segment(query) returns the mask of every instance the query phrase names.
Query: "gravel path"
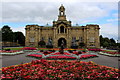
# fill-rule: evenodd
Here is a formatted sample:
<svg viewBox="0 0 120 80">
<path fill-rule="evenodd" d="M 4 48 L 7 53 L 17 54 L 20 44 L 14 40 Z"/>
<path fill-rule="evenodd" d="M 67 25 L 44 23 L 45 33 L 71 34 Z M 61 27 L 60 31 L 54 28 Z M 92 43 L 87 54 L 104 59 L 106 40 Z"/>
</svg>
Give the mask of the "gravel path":
<svg viewBox="0 0 120 80">
<path fill-rule="evenodd" d="M 0 57 L 0 62 L 2 62 L 2 66 L 0 66 L 0 68 L 3 67 L 12 66 L 10 65 L 15 65 L 23 63 L 31 62 L 33 60 L 37 60 L 35 58 L 27 57 L 25 56 L 30 53 L 26 52 L 23 54 L 21 54 L 13 56 L 4 56 Z M 81 60 L 84 61 L 92 61 L 100 65 L 103 65 L 111 67 L 118 68 L 118 57 L 110 57 L 102 55 L 97 54 L 99 57 L 87 59 L 85 60 Z"/>
</svg>

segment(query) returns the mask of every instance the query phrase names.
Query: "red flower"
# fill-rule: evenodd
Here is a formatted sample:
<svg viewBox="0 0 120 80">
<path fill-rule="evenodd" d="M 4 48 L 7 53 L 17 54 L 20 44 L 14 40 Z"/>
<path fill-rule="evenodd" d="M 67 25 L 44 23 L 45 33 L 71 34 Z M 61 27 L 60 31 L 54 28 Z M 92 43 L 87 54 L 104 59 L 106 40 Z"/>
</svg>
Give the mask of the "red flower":
<svg viewBox="0 0 120 80">
<path fill-rule="evenodd" d="M 87 62 L 72 60 L 73 61 L 60 60 L 62 61 L 58 60 L 49 60 L 42 59 L 38 60 L 35 60 L 27 64 L 22 64 L 17 66 L 13 66 L 2 68 L 3 74 L 0 75 L 1 79 L 8 79 L 17 80 L 21 78 L 25 80 L 30 80 L 30 79 L 34 80 L 38 79 L 45 80 L 55 80 L 59 79 L 64 80 L 70 80 L 79 79 L 77 80 L 84 79 L 82 80 L 88 79 L 97 80 L 99 78 L 102 80 L 106 79 L 115 78 L 117 79 L 118 78 L 118 74 L 119 70 L 114 68 L 111 68 L 106 66 L 96 65 L 95 63 L 91 62 Z"/>
<path fill-rule="evenodd" d="M 62 54 L 60 52 L 56 52 L 56 53 L 50 55 L 63 55 L 63 54 L 66 55 L 72 55 L 69 53 L 65 52 Z"/>
<path fill-rule="evenodd" d="M 52 56 L 46 58 L 53 59 L 76 59 L 76 57 L 66 56 L 58 55 L 60 56 Z"/>
<path fill-rule="evenodd" d="M 81 57 L 81 59 L 84 58 L 96 57 L 97 57 L 97 55 L 89 54 L 87 55 L 81 55 L 80 59 Z"/>
<path fill-rule="evenodd" d="M 42 58 L 42 55 L 38 54 L 30 54 L 26 56 L 37 57 Z"/>
<path fill-rule="evenodd" d="M 25 50 L 38 50 L 36 48 L 32 47 L 25 47 L 21 49 Z"/>
</svg>

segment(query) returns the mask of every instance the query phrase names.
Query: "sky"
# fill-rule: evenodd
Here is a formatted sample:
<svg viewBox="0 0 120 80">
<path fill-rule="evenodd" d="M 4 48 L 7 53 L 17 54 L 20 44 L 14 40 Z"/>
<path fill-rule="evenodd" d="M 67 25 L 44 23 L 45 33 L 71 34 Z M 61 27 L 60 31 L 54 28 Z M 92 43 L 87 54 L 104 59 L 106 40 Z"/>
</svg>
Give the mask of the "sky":
<svg viewBox="0 0 120 80">
<path fill-rule="evenodd" d="M 46 26 L 47 23 L 52 26 L 52 24 L 53 20 L 57 20 L 59 12 L 59 8 L 61 5 L 62 3 L 66 10 L 65 9 L 65 13 L 68 21 L 69 20 L 72 21 L 72 25 L 74 26 L 77 24 L 80 26 L 90 24 L 98 24 L 100 27 L 100 35 L 103 35 L 103 37 L 114 38 L 112 39 L 118 40 L 118 1 L 116 0 L 109 0 L 103 1 L 105 0 L 97 1 L 92 1 L 80 0 L 82 1 L 76 0 L 60 0 L 62 1 L 54 0 L 49 1 L 41 0 L 35 0 L 37 1 L 29 0 L 16 0 L 18 1 L 12 0 L 2 0 L 2 2 L 0 5 L 0 16 L 1 14 L 0 21 L 0 25 L 1 29 L 4 25 L 6 25 L 10 26 L 13 31 L 20 31 L 24 33 L 25 36 L 25 26 L 29 24 L 37 24 L 41 26 Z"/>
</svg>

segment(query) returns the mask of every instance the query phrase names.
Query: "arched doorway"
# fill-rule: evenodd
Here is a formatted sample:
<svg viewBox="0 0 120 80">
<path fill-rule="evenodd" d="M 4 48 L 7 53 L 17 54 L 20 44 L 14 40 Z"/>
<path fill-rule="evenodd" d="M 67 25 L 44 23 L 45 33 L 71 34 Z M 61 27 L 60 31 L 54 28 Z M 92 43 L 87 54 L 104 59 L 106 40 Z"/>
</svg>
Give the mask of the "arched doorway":
<svg viewBox="0 0 120 80">
<path fill-rule="evenodd" d="M 63 41 L 65 48 L 66 46 L 66 42 L 65 38 L 60 38 L 58 41 L 58 47 L 60 47 L 62 42 Z"/>
</svg>

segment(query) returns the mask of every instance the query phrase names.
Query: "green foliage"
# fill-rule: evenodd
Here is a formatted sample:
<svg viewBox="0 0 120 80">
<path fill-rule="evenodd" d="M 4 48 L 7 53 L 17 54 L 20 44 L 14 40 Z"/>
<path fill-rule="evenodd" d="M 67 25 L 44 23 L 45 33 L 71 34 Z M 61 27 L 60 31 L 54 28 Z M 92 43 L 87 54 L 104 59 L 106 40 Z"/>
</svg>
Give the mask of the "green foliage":
<svg viewBox="0 0 120 80">
<path fill-rule="evenodd" d="M 11 28 L 7 25 L 3 26 L 1 30 L 2 32 L 2 41 L 5 42 L 19 42 L 17 43 L 23 46 L 25 45 L 25 37 L 22 32 L 13 32 Z"/>
<path fill-rule="evenodd" d="M 110 39 L 106 37 L 104 39 L 102 35 L 100 35 L 100 46 L 103 46 L 105 48 L 112 48 L 110 49 L 115 48 L 117 48 L 117 44 L 113 38 Z"/>
<path fill-rule="evenodd" d="M 105 41 L 105 43 L 104 41 L 102 46 L 105 47 L 109 47 L 109 42 Z"/>
<path fill-rule="evenodd" d="M 1 28 L 2 32 L 2 41 L 5 41 L 8 42 L 6 41 L 11 42 L 13 41 L 13 32 L 8 25 L 4 25 L 6 26 L 3 26 L 2 30 Z"/>
<path fill-rule="evenodd" d="M 13 35 L 14 42 L 16 42 L 22 45 L 23 47 L 25 44 L 25 37 L 22 32 L 14 32 Z"/>
</svg>

